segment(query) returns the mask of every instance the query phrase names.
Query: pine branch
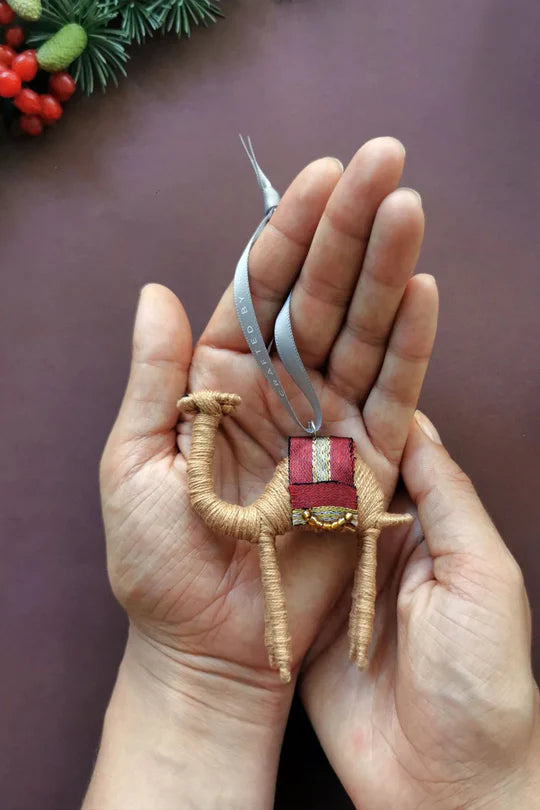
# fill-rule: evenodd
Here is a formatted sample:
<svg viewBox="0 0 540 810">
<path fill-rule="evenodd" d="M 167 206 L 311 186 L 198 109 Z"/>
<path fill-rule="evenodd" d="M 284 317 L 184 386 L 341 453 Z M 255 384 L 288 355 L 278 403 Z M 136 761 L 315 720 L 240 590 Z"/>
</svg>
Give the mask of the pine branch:
<svg viewBox="0 0 540 810">
<path fill-rule="evenodd" d="M 79 87 L 89 96 L 98 85 L 103 91 L 110 83 L 117 85 L 119 76 L 126 76 L 125 65 L 128 58 L 126 47 L 133 42 L 140 44 L 158 31 L 164 33 L 175 32 L 179 37 L 190 36 L 193 27 L 216 22 L 223 15 L 219 7 L 211 0 L 42 0 L 43 9 L 41 18 L 29 28 L 28 43 L 38 47 L 66 24 L 76 22 L 84 28 L 88 37 L 88 47 L 69 69 Z"/>
<path fill-rule="evenodd" d="M 87 31 L 88 43 L 84 52 L 70 67 L 70 72 L 80 88 L 89 96 L 98 85 L 103 91 L 110 82 L 116 86 L 120 75 L 126 76 L 125 65 L 128 58 L 125 47 L 129 43 L 123 31 L 110 27 L 111 22 L 118 16 L 118 10 L 112 8 L 110 3 L 97 0 L 44 0 L 41 18 L 31 26 L 27 42 L 38 47 L 66 24 L 74 22 L 79 24 Z"/>
<path fill-rule="evenodd" d="M 115 10 L 121 21 L 121 28 L 128 41 L 142 42 L 156 31 L 161 30 L 164 34 L 173 31 L 179 36 L 185 35 L 189 37 L 192 25 L 202 25 L 207 26 L 208 22 L 216 22 L 223 14 L 216 4 L 209 0 L 104 0 L 108 10 Z"/>
<path fill-rule="evenodd" d="M 153 10 L 152 3 L 144 2 L 140 0 L 109 0 L 108 7 L 112 12 L 114 10 L 120 21 L 120 29 L 128 42 L 134 42 L 141 44 L 156 31 L 159 26 L 159 14 Z"/>
<path fill-rule="evenodd" d="M 201 25 L 207 27 L 209 22 L 215 23 L 219 17 L 223 17 L 223 14 L 218 6 L 210 0 L 160 0 L 152 5 L 152 9 L 158 12 L 160 16 L 158 28 L 164 33 L 174 32 L 180 37 L 184 35 L 189 37 L 191 33 L 191 27 Z"/>
</svg>

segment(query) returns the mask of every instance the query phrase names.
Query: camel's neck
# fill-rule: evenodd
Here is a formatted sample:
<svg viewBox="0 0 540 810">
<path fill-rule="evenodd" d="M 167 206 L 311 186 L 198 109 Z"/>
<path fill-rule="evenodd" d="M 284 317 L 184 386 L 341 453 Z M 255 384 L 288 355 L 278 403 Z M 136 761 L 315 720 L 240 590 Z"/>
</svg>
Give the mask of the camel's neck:
<svg viewBox="0 0 540 810">
<path fill-rule="evenodd" d="M 211 529 L 239 538 L 256 542 L 260 532 L 260 515 L 253 506 L 243 507 L 225 502 L 216 495 L 214 490 L 213 469 L 217 429 L 221 420 L 221 415 L 209 414 L 198 412 L 194 418 L 192 433 L 192 442 L 188 465 L 188 480 L 192 504 L 194 508 Z"/>
</svg>

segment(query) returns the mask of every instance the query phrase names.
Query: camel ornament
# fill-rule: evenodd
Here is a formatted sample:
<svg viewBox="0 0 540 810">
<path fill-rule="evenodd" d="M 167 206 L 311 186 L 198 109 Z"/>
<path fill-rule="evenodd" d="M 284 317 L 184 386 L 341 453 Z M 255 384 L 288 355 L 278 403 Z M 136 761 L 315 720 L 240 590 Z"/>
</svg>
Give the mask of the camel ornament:
<svg viewBox="0 0 540 810">
<path fill-rule="evenodd" d="M 296 415 L 282 387 L 257 322 L 249 287 L 249 255 L 251 248 L 279 203 L 279 195 L 259 167 L 249 138 L 244 146 L 255 171 L 264 198 L 265 216 L 248 243 L 237 265 L 234 282 L 234 295 L 238 319 L 249 347 L 270 384 L 294 420 L 309 435 L 289 439 L 288 457 L 281 460 L 261 496 L 249 506 L 234 505 L 221 500 L 214 491 L 213 468 L 216 434 L 222 419 L 241 404 L 237 394 L 203 391 L 189 394 L 178 401 L 180 415 L 194 414 L 187 474 L 192 507 L 212 530 L 258 545 L 264 599 L 265 641 L 271 667 L 278 670 L 284 684 L 291 680 L 291 644 L 285 600 L 278 566 L 276 538 L 294 529 L 321 532 L 355 533 L 357 540 L 357 559 L 349 624 L 349 656 L 361 670 L 366 667 L 375 611 L 377 542 L 382 528 L 409 523 L 412 516 L 386 513 L 382 491 L 372 471 L 356 452 L 352 438 L 318 436 L 323 416 L 318 399 L 295 345 L 290 314 L 290 295 L 276 320 L 274 338 L 276 348 L 285 369 L 311 405 L 314 417 L 305 426 Z"/>
<path fill-rule="evenodd" d="M 271 480 L 260 497 L 251 505 L 244 507 L 224 502 L 214 493 L 213 466 L 216 433 L 223 417 L 232 413 L 240 403 L 239 395 L 205 391 L 180 398 L 178 407 L 181 414 L 194 413 L 190 454 L 188 461 L 188 484 L 193 507 L 211 529 L 258 545 L 265 609 L 265 641 L 271 667 L 278 669 L 283 682 L 290 682 L 291 646 L 286 607 L 277 560 L 276 538 L 295 528 L 313 531 L 353 532 L 357 535 L 358 559 L 354 581 L 349 626 L 349 656 L 361 669 L 365 668 L 372 632 L 375 603 L 376 544 L 382 528 L 411 522 L 411 515 L 390 514 L 385 511 L 383 493 L 368 465 L 354 452 L 352 439 L 305 437 L 289 440 L 289 457 L 280 461 Z M 335 474 L 343 480 L 329 480 Z"/>
</svg>

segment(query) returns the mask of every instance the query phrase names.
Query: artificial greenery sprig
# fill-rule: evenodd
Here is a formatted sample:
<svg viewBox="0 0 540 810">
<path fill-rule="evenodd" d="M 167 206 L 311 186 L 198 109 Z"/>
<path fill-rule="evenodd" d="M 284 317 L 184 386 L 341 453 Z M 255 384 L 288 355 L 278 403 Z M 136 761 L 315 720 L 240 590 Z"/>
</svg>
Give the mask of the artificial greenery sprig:
<svg viewBox="0 0 540 810">
<path fill-rule="evenodd" d="M 189 37 L 193 26 L 201 25 L 205 26 L 210 22 L 216 22 L 218 17 L 223 16 L 217 5 L 209 0 L 155 0 L 148 2 L 141 0 L 109 0 L 108 4 L 109 8 L 116 9 L 121 21 L 121 29 L 129 42 L 135 42 L 140 43 L 157 31 L 164 33 L 173 31 L 179 36 L 183 35 Z"/>
<path fill-rule="evenodd" d="M 159 13 L 160 17 L 158 27 L 165 33 L 173 31 L 179 36 L 190 36 L 192 25 L 202 25 L 206 27 L 209 21 L 215 23 L 218 17 L 223 16 L 221 10 L 209 0 L 162 0 L 153 4 L 155 10 L 161 9 Z"/>
<path fill-rule="evenodd" d="M 111 0 L 106 4 L 108 8 L 118 19 L 120 28 L 125 38 L 127 43 L 135 43 L 140 44 L 153 34 L 159 29 L 160 21 L 160 15 L 158 11 L 154 10 L 155 3 L 149 2 L 142 2 L 139 0 Z"/>
<path fill-rule="evenodd" d="M 76 23 L 82 26 L 86 32 L 88 39 L 87 47 L 70 67 L 70 71 L 78 85 L 89 96 L 98 84 L 103 91 L 110 82 L 117 86 L 119 75 L 126 76 L 125 65 L 129 56 L 126 51 L 127 40 L 123 32 L 111 26 L 117 14 L 105 4 L 94 0 L 44 0 L 41 18 L 32 25 L 27 40 L 29 44 L 39 46 L 66 25 L 70 23 Z"/>
<path fill-rule="evenodd" d="M 127 46 L 134 43 L 139 44 L 157 32 L 166 33 L 173 31 L 179 36 L 190 36 L 193 26 L 206 25 L 224 15 L 212 0 L 43 0 L 43 9 L 40 19 L 31 25 L 27 42 L 38 47 L 68 23 L 77 23 L 85 29 L 88 37 L 87 47 L 69 68 L 79 87 L 89 96 L 98 85 L 104 91 L 109 83 L 118 84 L 118 77 L 126 75 L 125 64 L 128 58 Z"/>
</svg>

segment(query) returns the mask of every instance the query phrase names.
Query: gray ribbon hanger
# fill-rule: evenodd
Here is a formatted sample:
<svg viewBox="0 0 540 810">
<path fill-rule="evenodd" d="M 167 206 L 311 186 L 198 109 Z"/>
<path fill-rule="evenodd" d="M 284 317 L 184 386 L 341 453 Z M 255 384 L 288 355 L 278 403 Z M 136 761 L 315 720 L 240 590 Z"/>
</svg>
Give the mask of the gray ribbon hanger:
<svg viewBox="0 0 540 810">
<path fill-rule="evenodd" d="M 255 313 L 249 285 L 249 257 L 251 249 L 265 226 L 271 218 L 279 203 L 280 196 L 261 169 L 256 159 L 250 138 L 245 139 L 240 135 L 241 141 L 252 165 L 260 188 L 263 194 L 264 216 L 245 248 L 237 265 L 234 278 L 234 299 L 239 322 L 247 343 L 259 366 L 270 384 L 296 423 L 311 436 L 321 428 L 322 416 L 320 404 L 297 349 L 292 330 L 290 305 L 291 295 L 290 293 L 275 322 L 274 339 L 277 351 L 285 369 L 311 405 L 313 417 L 306 426 L 300 421 L 290 403 L 281 384 L 264 341 Z"/>
</svg>

